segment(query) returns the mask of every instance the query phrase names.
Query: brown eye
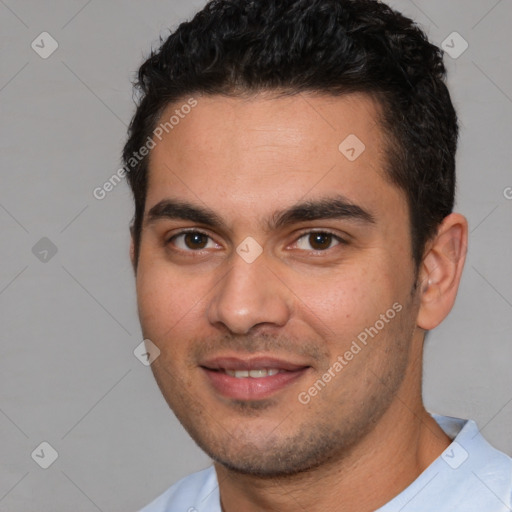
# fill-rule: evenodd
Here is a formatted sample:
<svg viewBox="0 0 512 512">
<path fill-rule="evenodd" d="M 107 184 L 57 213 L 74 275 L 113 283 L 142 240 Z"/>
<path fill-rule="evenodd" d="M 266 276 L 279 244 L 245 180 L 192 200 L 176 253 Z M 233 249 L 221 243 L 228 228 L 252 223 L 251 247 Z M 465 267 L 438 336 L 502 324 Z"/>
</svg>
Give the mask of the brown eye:
<svg viewBox="0 0 512 512">
<path fill-rule="evenodd" d="M 189 232 L 183 232 L 171 238 L 169 242 L 177 248 L 183 251 L 196 251 L 204 249 L 211 249 L 216 247 L 216 245 L 211 238 L 207 234 L 200 232 L 195 232 L 191 231 Z"/>
<path fill-rule="evenodd" d="M 315 250 L 325 250 L 330 247 L 333 240 L 333 236 L 328 233 L 310 233 L 308 241 L 311 247 Z"/>
<path fill-rule="evenodd" d="M 296 247 L 302 250 L 311 251 L 325 251 L 343 242 L 340 238 L 328 232 L 322 232 L 318 231 L 304 234 L 296 241 Z"/>
<path fill-rule="evenodd" d="M 201 233 L 188 233 L 184 235 L 184 242 L 187 248 L 194 250 L 195 249 L 203 249 L 207 246 L 209 237 Z"/>
</svg>

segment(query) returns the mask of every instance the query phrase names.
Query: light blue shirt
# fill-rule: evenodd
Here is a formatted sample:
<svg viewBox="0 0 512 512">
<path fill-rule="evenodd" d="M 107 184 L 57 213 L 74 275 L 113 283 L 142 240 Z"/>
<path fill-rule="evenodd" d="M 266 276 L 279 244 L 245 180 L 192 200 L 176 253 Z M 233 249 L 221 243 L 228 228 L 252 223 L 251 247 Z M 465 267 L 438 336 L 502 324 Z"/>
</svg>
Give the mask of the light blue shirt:
<svg viewBox="0 0 512 512">
<path fill-rule="evenodd" d="M 512 459 L 494 448 L 482 437 L 475 422 L 471 420 L 464 420 L 436 415 L 432 415 L 440 426 L 453 441 L 447 449 L 410 485 L 392 500 L 375 512 L 512 512 Z M 140 512 L 221 512 L 218 485 L 214 466 L 186 477 L 170 488 Z"/>
</svg>

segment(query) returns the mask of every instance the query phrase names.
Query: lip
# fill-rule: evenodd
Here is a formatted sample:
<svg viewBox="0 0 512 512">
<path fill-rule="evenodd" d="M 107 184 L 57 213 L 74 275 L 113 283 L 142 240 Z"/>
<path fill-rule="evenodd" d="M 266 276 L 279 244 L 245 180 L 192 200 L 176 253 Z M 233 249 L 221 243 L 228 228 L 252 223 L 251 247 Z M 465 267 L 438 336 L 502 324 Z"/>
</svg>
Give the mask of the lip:
<svg viewBox="0 0 512 512">
<path fill-rule="evenodd" d="M 224 397 L 239 400 L 263 400 L 284 389 L 299 379 L 309 370 L 310 366 L 273 357 L 260 356 L 243 358 L 230 356 L 228 357 L 218 357 L 202 362 L 200 367 L 214 389 Z M 238 378 L 227 374 L 222 370 L 253 370 L 263 368 L 272 368 L 281 370 L 278 374 L 257 378 Z"/>
<path fill-rule="evenodd" d="M 262 368 L 275 368 L 288 371 L 297 371 L 310 365 L 295 363 L 293 362 L 273 357 L 261 356 L 251 357 L 249 356 L 244 358 L 232 356 L 228 356 L 226 357 L 218 357 L 201 362 L 200 366 L 213 370 L 229 369 L 230 370 L 250 370 Z"/>
</svg>

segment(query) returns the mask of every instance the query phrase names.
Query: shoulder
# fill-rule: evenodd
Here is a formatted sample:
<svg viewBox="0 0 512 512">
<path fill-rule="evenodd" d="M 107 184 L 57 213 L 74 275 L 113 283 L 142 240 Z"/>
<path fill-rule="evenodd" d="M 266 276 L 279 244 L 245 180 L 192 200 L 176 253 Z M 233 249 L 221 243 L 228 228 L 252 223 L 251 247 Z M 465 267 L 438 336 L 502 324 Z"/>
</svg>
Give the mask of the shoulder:
<svg viewBox="0 0 512 512">
<path fill-rule="evenodd" d="M 176 511 L 183 512 L 220 512 L 219 499 L 219 494 L 215 470 L 213 466 L 206 469 L 187 476 L 176 483 L 141 510 L 138 512 L 172 512 Z"/>
<path fill-rule="evenodd" d="M 443 472 L 445 481 L 450 483 L 451 489 L 459 488 L 467 500 L 480 507 L 474 510 L 498 510 L 498 508 L 491 508 L 491 504 L 497 507 L 505 505 L 509 511 L 512 504 L 512 458 L 490 444 L 482 435 L 480 430 L 475 422 L 471 420 L 462 420 L 446 418 L 436 418 L 441 427 L 448 433 L 450 427 L 461 428 L 452 443 L 441 455 L 441 459 L 445 463 Z"/>
<path fill-rule="evenodd" d="M 485 440 L 474 421 L 431 414 L 452 442 L 443 452 L 420 476 L 398 495 L 377 511 L 382 512 L 450 512 L 454 511 L 467 512 L 510 512 L 512 504 L 512 458 L 495 448 Z"/>
</svg>

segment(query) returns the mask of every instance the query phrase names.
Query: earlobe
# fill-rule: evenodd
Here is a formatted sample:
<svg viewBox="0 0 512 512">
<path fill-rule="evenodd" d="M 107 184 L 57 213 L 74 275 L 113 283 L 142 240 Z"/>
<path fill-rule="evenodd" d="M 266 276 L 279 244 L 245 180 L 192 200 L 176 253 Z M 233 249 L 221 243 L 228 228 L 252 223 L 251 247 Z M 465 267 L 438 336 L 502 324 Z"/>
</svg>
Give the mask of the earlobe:
<svg viewBox="0 0 512 512">
<path fill-rule="evenodd" d="M 420 289 L 420 307 L 418 315 L 418 327 L 427 330 L 432 329 L 441 323 L 453 307 L 460 282 L 467 249 L 468 234 L 467 221 L 464 216 L 453 212 L 445 218 L 439 227 L 436 237 L 428 244 L 420 271 L 419 279 L 421 284 Z"/>
</svg>

